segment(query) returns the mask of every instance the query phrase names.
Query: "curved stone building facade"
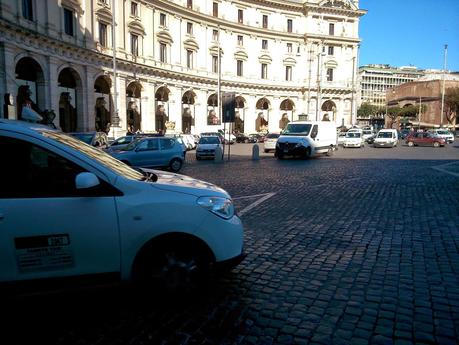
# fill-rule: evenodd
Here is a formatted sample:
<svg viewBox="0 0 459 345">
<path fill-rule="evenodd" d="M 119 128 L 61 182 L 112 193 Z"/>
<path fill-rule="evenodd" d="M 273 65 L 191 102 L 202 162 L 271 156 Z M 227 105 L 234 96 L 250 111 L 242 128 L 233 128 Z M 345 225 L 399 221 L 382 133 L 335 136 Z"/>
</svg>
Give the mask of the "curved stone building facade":
<svg viewBox="0 0 459 345">
<path fill-rule="evenodd" d="M 39 112 L 52 109 L 56 115 L 54 123 L 66 131 L 104 130 L 110 127 L 113 135 L 120 135 L 129 130 L 153 131 L 166 130 L 197 133 L 223 128 L 217 90 L 220 82 L 222 92 L 236 93 L 237 118 L 234 128 L 247 133 L 266 129 L 274 133 L 288 120 L 328 118 L 340 125 L 355 124 L 358 46 L 360 41 L 358 34 L 359 18 L 367 12 L 358 8 L 358 1 L 320 0 L 299 1 L 223 0 L 171 0 L 3 0 L 0 4 L 0 85 L 2 117 L 21 118 L 23 106 L 30 106 Z M 114 70 L 114 60 L 116 64 L 116 81 Z"/>
</svg>

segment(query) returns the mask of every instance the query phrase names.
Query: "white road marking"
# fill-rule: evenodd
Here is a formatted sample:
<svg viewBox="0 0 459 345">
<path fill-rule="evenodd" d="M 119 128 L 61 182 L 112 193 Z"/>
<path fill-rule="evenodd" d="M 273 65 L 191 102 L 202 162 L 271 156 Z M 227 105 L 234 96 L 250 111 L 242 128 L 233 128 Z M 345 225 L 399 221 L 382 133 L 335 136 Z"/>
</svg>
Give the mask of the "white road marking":
<svg viewBox="0 0 459 345">
<path fill-rule="evenodd" d="M 459 177 L 459 173 L 453 172 L 446 169 L 445 168 L 451 165 L 459 164 L 459 162 L 453 162 L 449 163 L 443 164 L 442 165 L 430 167 L 438 171 L 448 174 L 458 177 Z"/>
<path fill-rule="evenodd" d="M 241 216 L 248 212 L 262 203 L 275 195 L 277 193 L 263 193 L 265 194 L 260 194 L 248 196 L 239 197 L 232 199 L 235 200 L 252 198 L 261 197 L 254 202 L 247 206 L 243 209 L 240 211 L 238 211 L 238 215 Z"/>
</svg>

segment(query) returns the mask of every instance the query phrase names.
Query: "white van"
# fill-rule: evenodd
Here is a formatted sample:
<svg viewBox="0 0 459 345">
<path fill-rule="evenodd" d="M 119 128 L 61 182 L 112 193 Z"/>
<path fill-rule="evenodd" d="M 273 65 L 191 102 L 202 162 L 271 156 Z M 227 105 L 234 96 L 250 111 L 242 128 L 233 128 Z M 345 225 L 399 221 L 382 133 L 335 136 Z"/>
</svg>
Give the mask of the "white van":
<svg viewBox="0 0 459 345">
<path fill-rule="evenodd" d="M 377 134 L 374 140 L 373 144 L 375 148 L 378 147 L 396 147 L 398 142 L 398 133 L 396 129 L 381 129 Z"/>
<path fill-rule="evenodd" d="M 23 122 L 0 119 L 0 159 L 3 163 L 0 173 L 0 283 L 22 283 L 47 279 L 50 289 L 57 289 L 56 284 L 74 277 L 71 281 L 81 283 L 84 277 L 90 277 L 94 283 L 135 280 L 174 291 L 181 289 L 212 268 L 235 265 L 243 258 L 243 226 L 235 213 L 232 200 L 228 193 L 215 185 L 180 175 L 146 169 L 136 170 L 103 152 L 61 132 L 43 126 Z"/>
<path fill-rule="evenodd" d="M 332 155 L 337 145 L 337 134 L 336 125 L 334 122 L 326 121 L 297 121 L 293 122 L 290 122 L 282 132 L 277 142 L 275 155 L 278 159 L 282 159 L 286 156 L 292 156 L 311 157 L 317 154 L 323 154 Z"/>
</svg>

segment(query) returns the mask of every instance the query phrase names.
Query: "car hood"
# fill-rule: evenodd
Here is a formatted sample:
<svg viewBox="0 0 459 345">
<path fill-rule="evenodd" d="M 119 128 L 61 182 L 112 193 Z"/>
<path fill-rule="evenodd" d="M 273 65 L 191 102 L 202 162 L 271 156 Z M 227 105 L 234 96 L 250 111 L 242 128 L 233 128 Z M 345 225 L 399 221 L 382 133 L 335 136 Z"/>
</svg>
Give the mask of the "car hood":
<svg viewBox="0 0 459 345">
<path fill-rule="evenodd" d="M 290 142 L 293 143 L 297 143 L 303 140 L 309 139 L 310 138 L 306 136 L 288 135 L 283 135 L 278 138 L 277 142 L 282 143 Z"/>
<path fill-rule="evenodd" d="M 152 184 L 152 186 L 159 189 L 193 195 L 198 197 L 205 196 L 216 196 L 230 198 L 229 194 L 221 188 L 213 184 L 186 176 L 162 171 L 147 169 L 142 169 L 148 172 L 151 172 L 158 176 L 158 180 Z"/>
</svg>

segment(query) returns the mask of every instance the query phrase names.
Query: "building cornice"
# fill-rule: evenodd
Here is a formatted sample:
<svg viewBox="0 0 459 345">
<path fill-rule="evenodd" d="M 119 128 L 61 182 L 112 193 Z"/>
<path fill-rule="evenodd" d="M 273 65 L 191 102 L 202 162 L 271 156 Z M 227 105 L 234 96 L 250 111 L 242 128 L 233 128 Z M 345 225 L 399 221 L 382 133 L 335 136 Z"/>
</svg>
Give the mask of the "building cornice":
<svg viewBox="0 0 459 345">
<path fill-rule="evenodd" d="M 259 36 L 270 37 L 274 39 L 301 40 L 305 39 L 303 34 L 291 33 L 255 27 L 241 24 L 205 14 L 201 12 L 186 8 L 171 1 L 158 0 L 154 2 L 154 7 L 156 8 L 187 19 L 193 21 L 201 22 L 202 24 L 217 28 L 218 27 L 223 30 L 239 32 L 249 35 L 254 35 Z M 253 1 L 258 2 L 262 1 Z"/>
</svg>

